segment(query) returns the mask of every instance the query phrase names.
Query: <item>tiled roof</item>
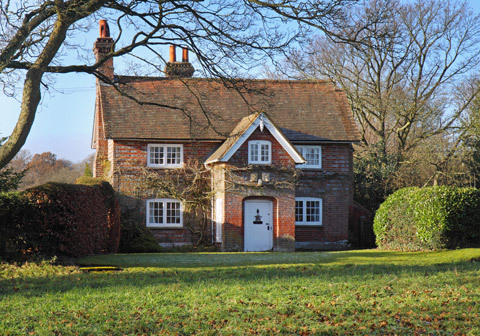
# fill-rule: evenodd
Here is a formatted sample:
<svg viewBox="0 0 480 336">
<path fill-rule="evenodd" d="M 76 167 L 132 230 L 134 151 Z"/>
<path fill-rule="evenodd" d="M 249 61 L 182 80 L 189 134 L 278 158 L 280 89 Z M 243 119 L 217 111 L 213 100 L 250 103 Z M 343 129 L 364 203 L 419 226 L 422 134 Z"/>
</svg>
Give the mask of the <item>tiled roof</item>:
<svg viewBox="0 0 480 336">
<path fill-rule="evenodd" d="M 221 82 L 211 79 L 191 78 L 187 79 L 135 77 L 118 77 L 120 92 L 112 86 L 100 85 L 98 100 L 102 107 L 106 139 L 190 140 L 224 140 L 243 118 L 253 113 L 264 112 L 281 130 L 292 141 L 326 140 L 331 141 L 358 141 L 360 137 L 344 93 L 326 81 L 298 81 L 250 80 L 239 83 L 237 88 L 225 87 Z"/>
</svg>

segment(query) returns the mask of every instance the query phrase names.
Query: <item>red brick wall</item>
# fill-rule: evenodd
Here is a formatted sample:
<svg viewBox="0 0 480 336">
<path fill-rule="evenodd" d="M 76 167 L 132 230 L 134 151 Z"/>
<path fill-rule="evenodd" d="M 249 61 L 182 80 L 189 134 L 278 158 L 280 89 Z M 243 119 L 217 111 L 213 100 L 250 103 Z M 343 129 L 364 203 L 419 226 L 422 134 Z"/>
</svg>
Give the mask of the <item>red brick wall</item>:
<svg viewBox="0 0 480 336">
<path fill-rule="evenodd" d="M 322 170 L 304 170 L 296 190 L 296 197 L 315 197 L 322 198 L 323 204 L 323 211 L 322 226 L 297 226 L 295 232 L 296 242 L 335 242 L 348 240 L 348 230 L 349 208 L 353 201 L 353 169 L 352 150 L 350 144 L 322 144 Z"/>
<path fill-rule="evenodd" d="M 115 140 L 114 149 L 114 173 L 117 177 L 116 181 L 118 181 L 114 186 L 115 190 L 127 194 L 136 195 L 136 190 L 139 186 L 140 180 L 139 176 L 147 166 L 147 145 L 155 142 L 121 141 Z M 206 159 L 219 145 L 219 143 L 211 142 L 200 142 L 198 143 L 183 143 L 184 159 L 185 162 L 192 159 L 196 159 L 202 164 Z M 150 171 L 157 171 L 160 175 L 165 169 L 149 168 Z"/>
<path fill-rule="evenodd" d="M 123 141 L 115 140 L 113 144 L 113 177 L 112 181 L 115 189 L 125 195 L 132 196 L 143 200 L 138 210 L 146 223 L 145 213 L 146 209 L 145 199 L 156 198 L 148 192 L 146 194 L 139 192 L 141 180 L 141 175 L 147 166 L 147 145 L 155 142 L 127 141 Z M 192 234 L 187 228 L 173 229 L 151 228 L 153 234 L 159 243 L 164 244 L 192 244 Z M 211 142 L 201 142 L 199 143 L 183 143 L 184 157 L 184 161 L 195 159 L 202 163 L 219 145 L 219 143 Z M 157 172 L 161 175 L 166 169 L 148 168 L 151 171 Z M 207 236 L 211 235 L 210 225 L 208 225 Z"/>
</svg>

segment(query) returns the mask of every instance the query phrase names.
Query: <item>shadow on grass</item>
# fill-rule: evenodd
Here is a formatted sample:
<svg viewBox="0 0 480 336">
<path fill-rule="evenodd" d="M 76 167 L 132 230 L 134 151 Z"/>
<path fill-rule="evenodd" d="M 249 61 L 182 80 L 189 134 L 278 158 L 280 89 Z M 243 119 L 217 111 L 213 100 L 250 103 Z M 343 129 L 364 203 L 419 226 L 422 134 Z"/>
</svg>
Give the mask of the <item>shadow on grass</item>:
<svg viewBox="0 0 480 336">
<path fill-rule="evenodd" d="M 5 295 L 17 294 L 27 297 L 35 297 L 47 294 L 65 293 L 74 290 L 97 289 L 106 290 L 116 290 L 120 288 L 147 288 L 154 286 L 161 288 L 173 285 L 191 287 L 204 286 L 209 283 L 214 284 L 219 283 L 230 286 L 247 286 L 255 284 L 261 281 L 278 281 L 286 283 L 301 282 L 312 283 L 339 283 L 371 281 L 383 276 L 394 277 L 404 274 L 414 277 L 423 277 L 440 275 L 446 272 L 477 272 L 480 268 L 480 262 L 465 261 L 425 265 L 400 265 L 386 262 L 358 265 L 351 263 L 344 263 L 348 260 L 345 256 L 333 257 L 327 261 L 319 261 L 308 264 L 303 257 L 301 264 L 263 263 L 253 263 L 249 256 L 250 265 L 242 265 L 242 260 L 232 267 L 194 267 L 189 263 L 190 267 L 170 264 L 169 268 L 133 268 L 120 272 L 84 273 L 76 273 L 67 275 L 38 277 L 15 279 L 0 279 L 0 296 Z M 376 256 L 384 256 L 383 252 L 373 253 L 369 252 L 366 256 L 370 258 Z M 480 277 L 475 284 L 480 287 Z M 331 263 L 340 261 L 344 262 L 337 265 Z M 360 257 L 362 253 L 357 253 L 355 257 Z"/>
<path fill-rule="evenodd" d="M 236 253 L 172 253 L 150 254 L 126 254 L 100 255 L 78 259 L 77 263 L 82 266 L 115 266 L 123 268 L 136 267 L 179 268 L 230 267 L 250 266 L 299 265 L 306 264 L 310 265 L 345 264 L 363 265 L 368 264 L 425 265 L 462 261 L 480 257 L 480 249 L 465 249 L 453 251 L 425 252 L 404 252 L 372 250 L 329 252 L 303 252 L 289 253 L 271 252 L 249 253 L 240 252 Z"/>
</svg>

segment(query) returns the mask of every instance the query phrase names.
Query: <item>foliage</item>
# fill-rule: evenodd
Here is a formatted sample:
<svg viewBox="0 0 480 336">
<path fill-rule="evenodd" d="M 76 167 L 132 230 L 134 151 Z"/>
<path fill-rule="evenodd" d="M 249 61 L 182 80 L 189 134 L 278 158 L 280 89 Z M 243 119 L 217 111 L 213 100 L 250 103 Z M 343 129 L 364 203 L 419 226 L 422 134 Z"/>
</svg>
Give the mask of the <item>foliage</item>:
<svg viewBox="0 0 480 336">
<path fill-rule="evenodd" d="M 107 335 L 321 335 L 454 335 L 477 335 L 480 331 L 477 323 L 480 311 L 476 298 L 480 295 L 479 262 L 468 261 L 480 257 L 480 249 L 471 249 L 442 252 L 410 253 L 370 250 L 339 252 L 289 253 L 215 253 L 107 255 L 86 259 L 84 263 L 102 265 L 115 264 L 115 260 L 124 271 L 82 273 L 75 269 L 33 264 L 18 266 L 0 264 L 0 335 L 50 335 L 54 334 Z"/>
<path fill-rule="evenodd" d="M 133 209 L 122 209 L 121 218 L 121 230 L 119 248 L 119 252 L 124 253 L 147 253 L 160 252 L 163 250 L 153 236 L 150 230 L 146 227 L 144 222 L 138 215 L 138 211 L 134 211 Z"/>
<path fill-rule="evenodd" d="M 26 170 L 24 169 L 17 171 L 9 167 L 7 168 L 0 169 L 0 193 L 9 191 L 17 189 L 20 183 L 26 172 Z M 5 137 L 4 137 L 0 139 L 0 148 L 6 139 Z"/>
<path fill-rule="evenodd" d="M 75 184 L 87 185 L 90 186 L 101 185 L 106 181 L 100 178 L 95 178 L 91 176 L 80 176 L 75 182 Z"/>
<path fill-rule="evenodd" d="M 477 96 L 469 110 L 469 116 L 464 120 L 463 125 L 465 140 L 463 143 L 464 154 L 462 158 L 463 160 L 463 164 L 467 167 L 471 181 L 470 185 L 476 187 L 480 187 L 480 96 Z M 480 82 L 477 79 L 473 85 L 477 88 L 480 86 Z"/>
<path fill-rule="evenodd" d="M 0 193 L 0 259 L 10 260 L 15 259 L 22 259 L 27 254 L 33 252 L 32 248 L 37 244 L 33 243 L 38 239 L 37 235 L 38 231 L 34 224 L 34 219 L 37 214 L 34 203 L 23 193 L 13 192 L 8 193 Z"/>
<path fill-rule="evenodd" d="M 92 177 L 93 175 L 92 170 L 90 166 L 87 161 L 87 163 L 85 163 L 84 176 L 88 177 Z"/>
<path fill-rule="evenodd" d="M 29 188 L 49 182 L 74 183 L 77 178 L 84 175 L 85 167 L 92 159 L 92 155 L 77 163 L 73 163 L 67 160 L 57 158 L 57 155 L 50 152 L 45 152 L 40 154 L 36 154 L 32 156 L 28 150 L 21 150 L 7 166 L 13 173 L 18 174 L 24 171 L 24 177 L 17 186 L 16 190 L 25 190 Z"/>
<path fill-rule="evenodd" d="M 468 149 L 468 153 L 464 158 L 464 162 L 467 166 L 473 183 L 472 183 L 474 187 L 480 187 L 480 133 L 478 138 L 471 138 L 466 141 L 466 146 Z"/>
<path fill-rule="evenodd" d="M 480 190 L 471 188 L 437 187 L 429 187 L 425 188 L 407 188 L 399 190 L 387 198 L 377 211 L 374 222 L 377 246 L 386 249 L 413 250 L 453 248 L 475 246 L 480 245 L 480 228 L 478 220 L 480 216 Z"/>
<path fill-rule="evenodd" d="M 21 186 L 24 189 L 50 182 L 73 183 L 77 177 L 81 175 L 81 171 L 80 167 L 76 167 L 69 161 L 57 158 L 56 154 L 49 152 L 44 152 L 40 154 L 36 154 L 26 162 L 25 161 L 27 172 Z"/>
<path fill-rule="evenodd" d="M 7 259 L 20 259 L 35 255 L 46 256 L 60 255 L 65 256 L 78 256 L 106 252 L 115 252 L 118 247 L 120 224 L 119 207 L 112 188 L 108 183 L 102 182 L 95 186 L 69 185 L 65 184 L 51 183 L 30 189 L 24 192 L 0 194 L 0 218 L 1 222 L 0 231 L 0 257 Z"/>
<path fill-rule="evenodd" d="M 26 171 L 24 170 L 20 172 L 15 172 L 13 169 L 9 168 L 5 168 L 0 170 L 0 193 L 3 192 L 7 192 L 12 190 L 16 190 L 21 182 L 23 177 L 25 176 Z"/>
<path fill-rule="evenodd" d="M 392 158 L 392 155 L 386 154 L 382 151 L 375 144 L 365 149 L 360 149 L 356 151 L 354 161 L 354 199 L 373 213 L 386 198 L 389 195 L 394 191 L 392 182 L 394 174 L 397 168 L 396 160 Z"/>
</svg>

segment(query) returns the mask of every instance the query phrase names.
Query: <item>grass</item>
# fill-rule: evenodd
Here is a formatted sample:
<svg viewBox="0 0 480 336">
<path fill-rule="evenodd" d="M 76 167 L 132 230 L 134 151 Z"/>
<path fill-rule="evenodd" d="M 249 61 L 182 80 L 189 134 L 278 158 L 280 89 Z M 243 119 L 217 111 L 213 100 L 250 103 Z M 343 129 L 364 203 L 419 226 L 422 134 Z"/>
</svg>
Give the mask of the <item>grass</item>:
<svg viewBox="0 0 480 336">
<path fill-rule="evenodd" d="M 371 250 L 340 252 L 262 253 L 180 253 L 113 255 L 98 256 L 80 259 L 79 263 L 85 266 L 116 266 L 123 270 L 112 272 L 83 272 L 77 267 L 53 266 L 46 262 L 19 266 L 0 264 L 0 335 L 193 335 L 345 335 L 480 335 L 480 249 L 464 249 L 453 251 L 406 253 Z"/>
</svg>

